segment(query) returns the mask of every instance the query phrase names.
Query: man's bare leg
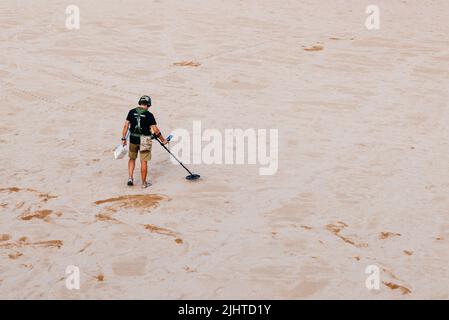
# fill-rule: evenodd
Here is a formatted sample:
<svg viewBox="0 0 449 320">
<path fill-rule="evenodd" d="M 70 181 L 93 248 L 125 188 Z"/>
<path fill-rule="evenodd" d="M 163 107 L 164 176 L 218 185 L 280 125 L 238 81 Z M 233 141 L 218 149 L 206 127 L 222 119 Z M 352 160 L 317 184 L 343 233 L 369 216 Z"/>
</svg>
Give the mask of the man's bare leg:
<svg viewBox="0 0 449 320">
<path fill-rule="evenodd" d="M 129 174 L 129 178 L 132 179 L 133 179 L 133 175 L 135 167 L 135 159 L 129 159 L 128 166 Z"/>
<path fill-rule="evenodd" d="M 147 166 L 147 161 L 141 161 L 141 175 L 142 183 L 145 183 L 146 182 L 147 174 L 147 170 L 148 164 Z"/>
</svg>

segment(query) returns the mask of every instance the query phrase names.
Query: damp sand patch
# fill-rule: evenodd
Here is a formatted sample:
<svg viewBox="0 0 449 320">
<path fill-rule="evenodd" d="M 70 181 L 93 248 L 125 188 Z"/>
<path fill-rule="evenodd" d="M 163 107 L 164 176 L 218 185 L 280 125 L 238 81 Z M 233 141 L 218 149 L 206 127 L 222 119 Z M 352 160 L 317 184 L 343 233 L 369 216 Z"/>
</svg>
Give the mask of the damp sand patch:
<svg viewBox="0 0 449 320">
<path fill-rule="evenodd" d="M 0 192 L 16 193 L 23 192 L 35 193 L 43 202 L 47 202 L 48 200 L 57 198 L 57 196 L 52 195 L 48 193 L 44 193 L 34 189 L 30 188 L 29 188 L 9 187 L 7 188 L 0 188 Z"/>
<path fill-rule="evenodd" d="M 0 242 L 6 241 L 10 240 L 11 236 L 8 234 L 1 234 L 0 237 Z"/>
<path fill-rule="evenodd" d="M 28 237 L 21 237 L 16 241 L 12 242 L 0 243 L 0 249 L 7 249 L 18 248 L 29 247 L 50 248 L 61 248 L 63 244 L 63 240 L 47 240 L 34 242 L 30 242 Z"/>
<path fill-rule="evenodd" d="M 118 211 L 132 209 L 137 210 L 143 212 L 148 212 L 148 210 L 158 207 L 160 202 L 164 200 L 170 201 L 171 200 L 168 196 L 155 194 L 148 194 L 144 195 L 131 195 L 121 196 L 95 201 L 94 204 L 102 207 L 101 212 L 95 216 L 97 222 L 123 223 L 123 222 L 111 216 Z"/>
<path fill-rule="evenodd" d="M 97 221 L 110 222 L 116 223 L 120 223 L 122 222 L 114 218 L 107 214 L 101 213 L 95 216 Z"/>
<path fill-rule="evenodd" d="M 97 205 L 102 205 L 107 204 L 109 208 L 117 209 L 118 208 L 122 208 L 126 209 L 133 208 L 138 208 L 145 209 L 154 208 L 158 206 L 160 202 L 165 200 L 169 201 L 170 199 L 168 196 L 155 194 L 150 194 L 146 195 L 129 195 L 116 197 L 100 200 L 93 202 Z"/>
<path fill-rule="evenodd" d="M 45 209 L 41 210 L 38 210 L 34 212 L 30 213 L 26 213 L 21 216 L 20 219 L 26 221 L 28 221 L 34 219 L 38 219 L 43 220 L 47 222 L 50 222 L 50 217 L 53 213 L 54 214 L 58 217 L 62 216 L 62 213 L 60 212 L 53 212 L 53 210 Z"/>
</svg>

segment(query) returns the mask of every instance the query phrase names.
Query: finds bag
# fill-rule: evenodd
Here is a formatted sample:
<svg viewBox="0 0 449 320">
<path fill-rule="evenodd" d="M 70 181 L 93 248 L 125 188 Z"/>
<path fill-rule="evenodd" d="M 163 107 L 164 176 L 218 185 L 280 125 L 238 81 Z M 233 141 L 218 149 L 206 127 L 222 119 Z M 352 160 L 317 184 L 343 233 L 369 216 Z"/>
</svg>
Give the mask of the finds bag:
<svg viewBox="0 0 449 320">
<path fill-rule="evenodd" d="M 151 151 L 152 145 L 152 138 L 151 136 L 147 136 L 144 135 L 140 136 L 140 151 Z"/>
<path fill-rule="evenodd" d="M 123 158 L 127 153 L 128 152 L 126 147 L 121 144 L 120 144 L 116 146 L 114 150 L 114 156 L 115 160 L 118 160 Z"/>
<path fill-rule="evenodd" d="M 121 144 L 118 144 L 114 149 L 114 156 L 115 160 L 118 160 L 123 158 L 128 152 L 128 150 L 127 146 L 123 146 L 122 142 Z M 129 131 L 128 131 L 125 138 L 127 140 L 129 136 Z"/>
</svg>

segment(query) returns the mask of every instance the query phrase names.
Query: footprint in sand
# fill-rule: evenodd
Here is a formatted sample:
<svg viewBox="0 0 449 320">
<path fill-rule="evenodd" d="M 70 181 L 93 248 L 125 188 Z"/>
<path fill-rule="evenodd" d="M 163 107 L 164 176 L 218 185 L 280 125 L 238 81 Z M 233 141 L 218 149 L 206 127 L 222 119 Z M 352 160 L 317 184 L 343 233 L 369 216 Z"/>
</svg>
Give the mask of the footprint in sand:
<svg viewBox="0 0 449 320">
<path fill-rule="evenodd" d="M 58 248 L 58 249 L 62 247 L 63 243 L 63 241 L 61 240 L 44 240 L 46 241 L 41 241 L 30 243 L 31 246 L 36 247 L 53 248 L 53 247 Z"/>
<path fill-rule="evenodd" d="M 96 221 L 101 221 L 105 222 L 106 221 L 114 223 L 122 223 L 122 222 L 114 218 L 107 214 L 101 213 L 102 214 L 98 214 L 94 217 L 96 217 Z"/>
<path fill-rule="evenodd" d="M 395 236 L 400 236 L 402 235 L 398 233 L 388 232 L 381 232 L 379 235 L 379 240 L 384 240 L 388 238 L 397 237 Z"/>
<path fill-rule="evenodd" d="M 367 247 L 369 246 L 365 243 L 356 243 L 355 241 L 348 237 L 344 236 L 340 234 L 342 230 L 349 226 L 346 223 L 339 221 L 334 224 L 327 224 L 326 229 L 338 237 L 346 243 L 347 243 L 359 248 Z"/>
<path fill-rule="evenodd" d="M 47 222 L 51 221 L 49 216 L 54 213 L 50 210 L 42 209 L 41 207 L 43 203 L 46 203 L 50 200 L 58 197 L 47 193 L 46 193 L 30 188 L 9 187 L 7 188 L 0 188 L 0 193 L 6 193 L 9 195 L 11 195 L 9 199 L 4 199 L 8 202 L 2 207 L 7 207 L 12 209 L 11 212 L 15 211 L 15 210 L 19 211 L 18 217 L 24 221 L 28 221 L 34 219 L 39 219 L 44 220 Z M 59 216 L 63 214 L 58 212 L 54 214 Z"/>
<path fill-rule="evenodd" d="M 15 252 L 17 253 L 9 254 L 8 253 L 8 257 L 13 260 L 15 260 L 19 258 L 21 256 L 23 256 L 23 254 L 19 252 Z"/>
<path fill-rule="evenodd" d="M 397 290 L 399 289 L 402 293 L 403 295 L 411 293 L 411 290 L 404 285 L 400 285 L 392 281 L 383 281 L 383 284 L 392 290 Z M 401 282 L 404 282 L 396 276 L 392 271 L 384 267 L 383 266 L 382 271 L 385 273 L 390 276 L 393 280 Z"/>
<path fill-rule="evenodd" d="M 194 273 L 198 271 L 195 269 L 193 269 L 187 266 L 186 265 L 183 269 L 188 273 Z"/>
<path fill-rule="evenodd" d="M 63 215 L 62 214 L 61 212 L 53 212 L 53 210 L 43 209 L 45 210 L 39 210 L 31 213 L 27 213 L 23 214 L 20 218 L 25 221 L 28 221 L 34 219 L 39 219 L 43 220 L 47 222 L 50 222 L 50 215 L 54 214 L 59 217 Z"/>
<path fill-rule="evenodd" d="M 171 230 L 159 227 L 154 225 L 149 224 L 145 224 L 147 225 L 144 225 L 145 229 L 146 229 L 153 233 L 156 233 L 172 237 L 176 238 L 174 241 L 178 244 L 182 244 L 183 242 L 183 240 L 182 239 L 178 237 L 177 233 Z"/>
<path fill-rule="evenodd" d="M 63 240 L 47 240 L 34 242 L 30 242 L 28 237 L 22 237 L 17 240 L 18 241 L 8 242 L 1 242 L 0 244 L 0 248 L 6 249 L 19 248 L 28 247 L 32 247 L 37 248 L 35 247 L 48 248 L 61 248 L 63 244 Z"/>
<path fill-rule="evenodd" d="M 7 188 L 0 188 L 0 192 L 7 192 L 10 194 L 12 193 L 27 192 L 36 194 L 40 199 L 43 202 L 47 202 L 48 200 L 57 198 L 57 196 L 50 195 L 49 193 L 43 193 L 37 190 L 30 188 L 23 188 L 13 187 L 9 187 Z"/>
<path fill-rule="evenodd" d="M 306 48 L 303 50 L 309 52 L 317 51 L 321 51 L 325 48 L 323 46 L 319 45 L 313 45 L 312 47 Z"/>
<path fill-rule="evenodd" d="M 392 290 L 396 290 L 399 289 L 403 295 L 412 293 L 410 292 L 412 291 L 408 288 L 404 286 L 396 284 L 397 283 L 389 282 L 383 282 L 385 281 L 381 282 L 386 286 Z"/>
<path fill-rule="evenodd" d="M 196 67 L 201 66 L 201 64 L 197 62 L 191 61 L 184 61 L 180 62 L 176 62 L 172 64 L 175 66 L 190 67 Z"/>
</svg>

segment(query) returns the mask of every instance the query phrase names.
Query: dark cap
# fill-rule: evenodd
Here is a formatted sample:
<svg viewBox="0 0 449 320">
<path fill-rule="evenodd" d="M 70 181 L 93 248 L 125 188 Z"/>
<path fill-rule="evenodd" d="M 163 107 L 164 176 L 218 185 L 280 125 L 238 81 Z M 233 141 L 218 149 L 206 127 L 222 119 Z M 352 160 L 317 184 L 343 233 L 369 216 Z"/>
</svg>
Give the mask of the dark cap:
<svg viewBox="0 0 449 320">
<path fill-rule="evenodd" d="M 139 100 L 139 104 L 138 102 L 139 105 L 144 105 L 151 106 L 151 98 L 147 95 L 142 96 Z"/>
</svg>

